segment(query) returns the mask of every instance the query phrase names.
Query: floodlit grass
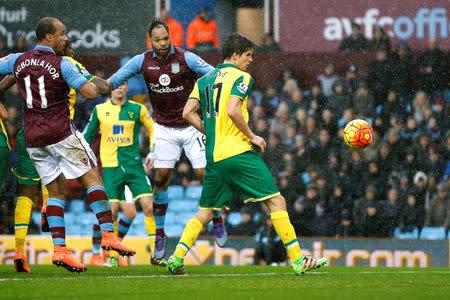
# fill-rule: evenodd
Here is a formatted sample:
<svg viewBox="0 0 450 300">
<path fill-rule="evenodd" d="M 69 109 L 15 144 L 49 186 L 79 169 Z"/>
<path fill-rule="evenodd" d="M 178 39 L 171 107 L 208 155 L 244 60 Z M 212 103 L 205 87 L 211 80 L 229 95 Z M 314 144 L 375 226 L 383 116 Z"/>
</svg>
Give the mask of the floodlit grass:
<svg viewBox="0 0 450 300">
<path fill-rule="evenodd" d="M 187 268 L 188 276 L 169 276 L 165 268 L 146 266 L 136 266 L 113 269 L 106 267 L 89 267 L 87 272 L 79 274 L 69 272 L 64 269 L 51 266 L 32 266 L 32 274 L 16 273 L 12 265 L 0 267 L 0 299 L 184 299 L 317 299 L 321 298 L 338 299 L 449 299 L 450 291 L 450 268 L 437 268 L 421 269 L 403 268 L 399 269 L 358 267 L 353 268 L 337 267 L 324 268 L 301 276 L 293 276 L 289 267 L 223 266 L 192 266 Z"/>
</svg>

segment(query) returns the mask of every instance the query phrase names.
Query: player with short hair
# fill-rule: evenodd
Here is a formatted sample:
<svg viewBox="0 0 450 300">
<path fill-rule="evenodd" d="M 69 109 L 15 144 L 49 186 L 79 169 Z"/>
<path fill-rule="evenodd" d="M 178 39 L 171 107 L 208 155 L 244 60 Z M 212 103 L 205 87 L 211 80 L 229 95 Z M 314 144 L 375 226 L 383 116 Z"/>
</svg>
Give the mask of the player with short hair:
<svg viewBox="0 0 450 300">
<path fill-rule="evenodd" d="M 134 57 L 107 80 L 112 88 L 116 88 L 124 82 L 137 74 L 142 74 L 146 82 L 154 114 L 155 123 L 154 128 L 154 143 L 153 150 L 146 159 L 144 167 L 147 172 L 154 166 L 156 170 L 154 178 L 154 211 L 156 226 L 156 238 L 154 256 L 158 261 L 164 258 L 167 239 L 164 230 L 164 222 L 169 199 L 167 189 L 170 183 L 174 166 L 179 159 L 183 149 L 190 161 L 198 179 L 202 181 L 206 162 L 205 155 L 204 136 L 182 118 L 183 108 L 198 76 L 205 74 L 214 68 L 197 55 L 172 45 L 167 24 L 160 20 L 156 19 L 151 22 L 148 30 L 152 45 L 152 49 Z M 213 219 L 217 245 L 223 247 L 227 239 L 227 235 L 219 211 L 216 211 Z"/>
<path fill-rule="evenodd" d="M 13 258 L 16 272 L 31 272 L 25 255 L 24 246 L 30 220 L 33 203 L 33 201 L 38 193 L 38 187 L 40 183 L 39 175 L 30 158 L 25 145 L 24 134 L 24 130 L 22 129 L 17 133 L 15 151 L 18 158 L 16 163 L 11 169 L 12 173 L 17 177 L 19 184 L 19 189 L 17 201 L 15 208 L 15 248 L 16 252 Z M 99 79 L 89 73 L 84 66 L 73 58 L 73 51 L 71 41 L 68 40 L 61 54 L 67 59 L 72 62 L 84 77 L 95 84 L 100 84 Z M 44 232 L 50 232 L 46 215 L 46 208 L 48 197 L 48 190 L 42 185 L 42 198 L 43 200 L 41 214 L 41 230 Z M 7 75 L 0 83 L 0 99 L 3 98 L 4 93 L 12 86 L 16 83 L 14 75 Z M 69 95 L 69 100 L 70 118 L 73 120 L 75 112 L 74 107 L 76 100 L 76 91 L 71 87 Z"/>
<path fill-rule="evenodd" d="M 150 146 L 153 139 L 153 121 L 149 116 L 147 108 L 141 104 L 127 99 L 128 84 L 124 83 L 112 92 L 109 100 L 94 107 L 89 121 L 83 133 L 87 142 L 92 143 L 99 129 L 101 133 L 100 154 L 103 171 L 103 179 L 106 191 L 110 201 L 116 230 L 120 241 L 124 238 L 136 215 L 136 207 L 134 203 L 125 203 L 125 186 L 129 187 L 133 196 L 132 201 L 139 201 L 145 215 L 145 222 L 150 240 L 150 249 L 153 250 L 154 241 L 155 221 L 153 215 L 153 201 L 150 183 L 144 171 L 140 154 L 139 144 L 140 126 L 144 126 L 150 138 Z M 117 253 L 110 251 L 110 265 L 116 267 L 120 264 Z M 120 207 L 124 215 L 117 221 Z M 102 262 L 99 255 L 92 257 L 98 259 L 98 262 Z M 95 265 L 95 260 L 91 260 Z"/>
<path fill-rule="evenodd" d="M 123 255 L 134 255 L 135 251 L 124 246 L 115 236 L 110 205 L 103 186 L 101 178 L 97 170 L 95 156 L 81 134 L 75 128 L 70 118 L 70 112 L 68 102 L 69 87 L 73 88 L 87 99 L 96 98 L 99 93 L 99 87 L 89 82 L 77 69 L 72 62 L 56 54 L 62 52 L 68 40 L 65 31 L 65 26 L 56 18 L 45 17 L 38 22 L 36 28 L 36 36 L 37 44 L 34 49 L 23 53 L 17 53 L 0 62 L 0 75 L 14 74 L 19 90 L 20 96 L 24 103 L 24 128 L 26 148 L 43 184 L 47 188 L 49 195 L 47 210 L 48 221 L 54 245 L 53 264 L 64 267 L 70 271 L 82 272 L 86 270 L 85 265 L 79 263 L 66 247 L 64 216 L 64 191 L 66 183 L 66 178 L 78 178 L 87 190 L 87 195 L 91 208 L 96 215 L 102 229 L 102 247 L 108 250 L 114 249 Z M 100 92 L 106 92 L 107 88 L 102 88 Z"/>
<path fill-rule="evenodd" d="M 239 192 L 246 202 L 263 202 L 271 213 L 271 218 L 276 231 L 286 248 L 292 265 L 294 274 L 299 275 L 309 270 L 325 266 L 327 258 L 316 259 L 308 258 L 302 255 L 298 241 L 288 215 L 285 200 L 281 195 L 270 172 L 262 159 L 253 149 L 252 143 L 264 151 L 266 144 L 264 139 L 254 134 L 247 124 L 249 117 L 247 106 L 248 96 L 253 84 L 251 75 L 245 72 L 252 61 L 252 56 L 255 46 L 250 40 L 239 34 L 231 34 L 226 38 L 222 51 L 224 63 L 199 79 L 196 83 L 183 111 L 183 117 L 198 130 L 206 135 L 206 155 L 207 163 L 199 211 L 193 218 L 189 220 L 173 255 L 168 260 L 167 267 L 170 272 L 176 275 L 185 274 L 183 260 L 194 243 L 203 227 L 212 219 L 213 211 L 230 206 L 232 197 L 235 192 Z M 203 118 L 202 122 L 197 112 L 201 108 Z"/>
</svg>

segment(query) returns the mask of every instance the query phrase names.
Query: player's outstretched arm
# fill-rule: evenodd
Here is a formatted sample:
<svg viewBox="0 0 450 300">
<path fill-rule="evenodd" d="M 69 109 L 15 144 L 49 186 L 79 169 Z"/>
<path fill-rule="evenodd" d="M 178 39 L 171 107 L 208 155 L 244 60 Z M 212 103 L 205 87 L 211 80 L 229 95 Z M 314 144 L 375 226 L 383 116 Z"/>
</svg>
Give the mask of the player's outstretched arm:
<svg viewBox="0 0 450 300">
<path fill-rule="evenodd" d="M 205 130 L 204 125 L 202 121 L 197 113 L 200 107 L 199 101 L 198 100 L 194 98 L 189 98 L 184 108 L 182 117 L 202 133 L 205 134 Z"/>
<path fill-rule="evenodd" d="M 14 85 L 16 81 L 14 76 L 12 75 L 7 75 L 0 83 L 0 119 L 4 121 L 5 121 L 9 118 L 9 114 L 8 112 L 1 102 L 3 101 L 4 97 L 4 95 L 8 89 Z"/>
<path fill-rule="evenodd" d="M 112 88 L 112 83 L 110 86 L 107 80 L 95 76 L 92 80 L 91 82 L 98 88 L 99 93 L 103 95 L 108 94 L 111 92 Z"/>
<path fill-rule="evenodd" d="M 8 89 L 12 87 L 15 84 L 16 80 L 14 76 L 12 75 L 8 75 L 0 81 L 0 100 L 3 99 L 4 95 Z"/>
<path fill-rule="evenodd" d="M 230 96 L 227 112 L 228 115 L 239 130 L 248 137 L 251 143 L 257 145 L 261 150 L 261 152 L 264 152 L 266 145 L 264 139 L 254 134 L 248 125 L 245 121 L 244 117 L 241 110 L 242 102 L 241 98 L 234 96 Z"/>
</svg>

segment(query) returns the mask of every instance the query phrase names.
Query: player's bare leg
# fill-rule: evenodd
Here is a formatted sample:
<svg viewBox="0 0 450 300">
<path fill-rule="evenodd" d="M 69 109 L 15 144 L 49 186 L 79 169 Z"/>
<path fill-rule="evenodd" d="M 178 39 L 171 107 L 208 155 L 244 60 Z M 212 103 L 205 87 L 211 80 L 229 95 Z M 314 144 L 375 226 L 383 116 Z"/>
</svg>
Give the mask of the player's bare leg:
<svg viewBox="0 0 450 300">
<path fill-rule="evenodd" d="M 82 183 L 87 190 L 87 197 L 91 208 L 96 215 L 97 219 L 102 231 L 102 238 L 101 247 L 105 250 L 114 250 L 123 256 L 131 256 L 135 255 L 135 251 L 123 245 L 119 239 L 115 236 L 114 231 L 113 219 L 110 204 L 103 185 L 98 169 L 95 167 L 79 178 Z"/>
<path fill-rule="evenodd" d="M 154 185 L 154 197 L 153 210 L 156 226 L 155 249 L 154 248 L 153 258 L 159 260 L 164 258 L 167 240 L 164 230 L 165 217 L 169 201 L 167 189 L 171 181 L 173 169 L 167 168 L 155 168 Z"/>
<path fill-rule="evenodd" d="M 271 213 L 271 218 L 276 231 L 286 248 L 293 268 L 294 275 L 300 275 L 310 270 L 319 268 L 326 265 L 328 259 L 324 258 L 315 259 L 303 256 L 295 232 L 288 215 L 285 199 L 281 195 L 265 200 L 265 204 Z"/>
<path fill-rule="evenodd" d="M 52 261 L 54 265 L 63 267 L 72 272 L 82 272 L 86 271 L 86 266 L 78 261 L 66 247 L 65 236 L 64 208 L 65 206 L 65 195 L 64 190 L 66 185 L 66 181 L 64 176 L 61 173 L 56 179 L 49 183 L 46 187 L 49 193 L 49 197 L 47 207 L 48 222 L 52 236 L 54 247 L 54 252 L 52 257 Z"/>
<path fill-rule="evenodd" d="M 213 220 L 212 218 L 215 237 L 215 239 L 217 246 L 221 247 L 221 248 L 225 246 L 228 238 L 226 229 L 221 215 L 221 211 L 215 209 L 214 213 Z M 205 170 L 204 168 L 193 169 L 197 179 L 202 183 L 203 183 L 204 174 Z"/>
<path fill-rule="evenodd" d="M 212 209 L 200 209 L 194 217 L 188 221 L 179 242 L 173 255 L 169 258 L 167 263 L 167 267 L 170 272 L 175 275 L 185 275 L 184 265 L 183 261 L 185 257 L 189 250 L 195 242 L 204 226 L 210 222 L 213 218 L 214 213 Z"/>
</svg>

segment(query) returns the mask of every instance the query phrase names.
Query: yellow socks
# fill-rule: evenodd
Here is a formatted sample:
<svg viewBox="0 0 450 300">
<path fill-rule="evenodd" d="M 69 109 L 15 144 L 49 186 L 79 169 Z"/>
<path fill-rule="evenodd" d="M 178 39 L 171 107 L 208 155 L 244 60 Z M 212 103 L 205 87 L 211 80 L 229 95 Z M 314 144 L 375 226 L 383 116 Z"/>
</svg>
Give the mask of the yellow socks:
<svg viewBox="0 0 450 300">
<path fill-rule="evenodd" d="M 43 201 L 42 206 L 45 207 L 47 206 L 49 195 L 47 188 L 44 186 L 42 186 L 42 193 Z"/>
<path fill-rule="evenodd" d="M 176 257 L 183 260 L 189 250 L 195 242 L 197 239 L 203 227 L 203 226 L 200 221 L 195 218 L 191 218 L 187 223 L 180 240 L 178 244 L 174 253 L 175 257 Z"/>
<path fill-rule="evenodd" d="M 302 256 L 300 246 L 297 239 L 294 229 L 289 219 L 288 213 L 285 211 L 280 211 L 271 213 L 271 218 L 276 231 L 278 235 L 284 244 L 287 250 L 289 258 L 292 262 L 296 260 Z"/>
<path fill-rule="evenodd" d="M 146 215 L 145 220 L 145 224 L 149 240 L 150 244 L 150 254 L 152 258 L 153 256 L 155 246 L 156 226 L 155 220 L 154 216 L 148 217 Z"/>
<path fill-rule="evenodd" d="M 33 204 L 33 201 L 27 197 L 19 196 L 16 203 L 15 212 L 15 246 L 16 252 L 20 252 L 24 253 L 24 244 L 28 229 L 28 226 L 30 222 L 31 213 Z"/>
</svg>

